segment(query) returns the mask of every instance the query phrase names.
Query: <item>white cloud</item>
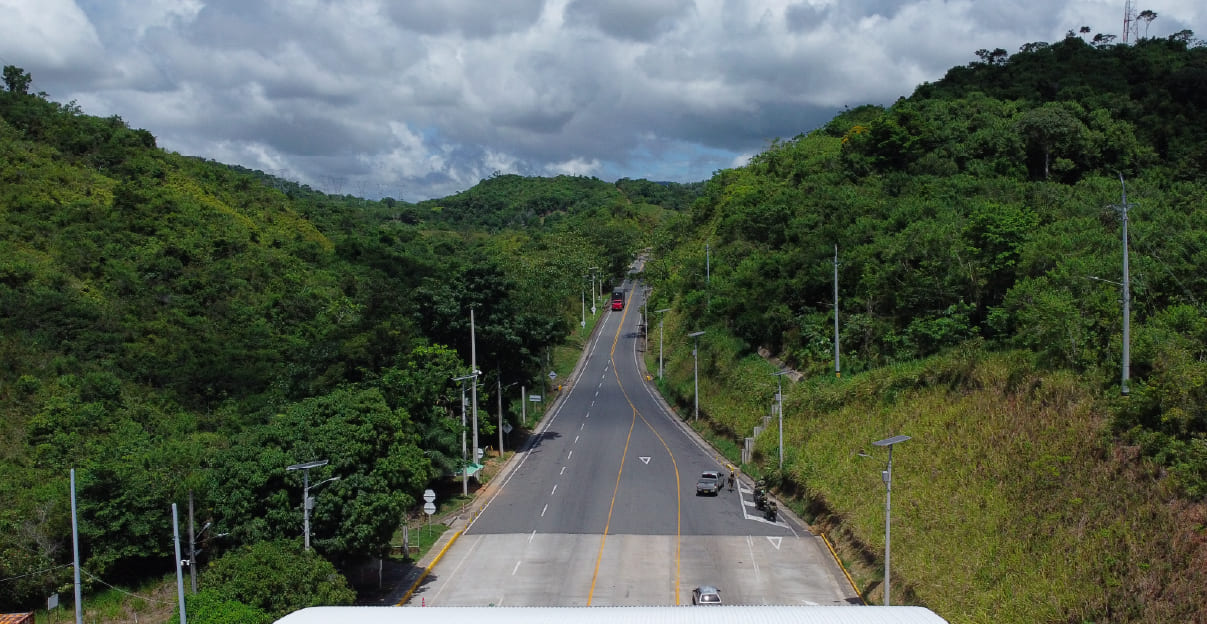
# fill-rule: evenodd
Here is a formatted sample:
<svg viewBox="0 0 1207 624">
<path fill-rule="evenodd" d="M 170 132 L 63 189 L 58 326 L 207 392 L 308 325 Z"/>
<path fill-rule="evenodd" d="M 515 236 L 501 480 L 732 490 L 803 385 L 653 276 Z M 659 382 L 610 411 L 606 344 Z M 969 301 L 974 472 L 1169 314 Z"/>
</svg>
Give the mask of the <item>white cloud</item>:
<svg viewBox="0 0 1207 624">
<path fill-rule="evenodd" d="M 546 171 L 552 175 L 565 175 L 592 176 L 599 172 L 602 166 L 599 159 L 590 159 L 579 157 L 556 163 L 551 163 L 545 167 Z"/>
<path fill-rule="evenodd" d="M 794 136 L 822 125 L 845 106 L 887 103 L 973 59 L 975 50 L 1001 48 L 1013 53 L 1026 41 L 1057 41 L 1069 30 L 1088 24 L 1095 32 L 1120 32 L 1123 4 L 1114 0 L 1024 0 L 1012 3 L 954 0 L 504 0 L 486 3 L 475 0 L 204 0 L 0 0 L 0 61 L 29 70 L 37 89 L 60 101 L 76 100 L 91 115 L 120 115 L 134 126 L 148 128 L 167 149 L 277 172 L 328 191 L 380 193 L 411 200 L 454 193 L 496 172 L 546 175 L 557 173 L 693 181 L 745 161 L 773 139 Z M 1205 28 L 1202 2 L 1155 0 L 1144 5 L 1160 17 L 1148 27 L 1152 36 Z"/>
<path fill-rule="evenodd" d="M 93 67 L 105 53 L 104 47 L 86 14 L 72 0 L 0 0 L 0 41 L 0 57 L 7 63 L 27 68 L 36 67 L 45 73 L 70 74 L 73 67 Z"/>
</svg>

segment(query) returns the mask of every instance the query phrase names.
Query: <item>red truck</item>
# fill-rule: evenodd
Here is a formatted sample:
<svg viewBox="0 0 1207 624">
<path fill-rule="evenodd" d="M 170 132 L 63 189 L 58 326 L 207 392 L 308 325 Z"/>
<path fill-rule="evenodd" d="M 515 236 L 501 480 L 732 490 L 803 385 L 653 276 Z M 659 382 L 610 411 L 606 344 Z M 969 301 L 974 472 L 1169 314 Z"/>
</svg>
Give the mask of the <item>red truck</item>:
<svg viewBox="0 0 1207 624">
<path fill-rule="evenodd" d="M 611 310 L 616 311 L 623 310 L 625 303 L 625 292 L 621 289 L 618 288 L 613 290 L 611 301 Z"/>
</svg>

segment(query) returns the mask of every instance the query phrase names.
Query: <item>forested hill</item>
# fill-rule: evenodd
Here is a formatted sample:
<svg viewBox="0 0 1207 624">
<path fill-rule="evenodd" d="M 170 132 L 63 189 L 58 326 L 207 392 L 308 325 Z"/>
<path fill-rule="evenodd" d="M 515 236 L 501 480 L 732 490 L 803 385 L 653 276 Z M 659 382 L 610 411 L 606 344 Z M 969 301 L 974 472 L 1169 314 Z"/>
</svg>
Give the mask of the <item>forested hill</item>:
<svg viewBox="0 0 1207 624">
<path fill-rule="evenodd" d="M 1008 54 L 997 49 L 889 106 L 845 110 L 820 130 L 776 142 L 749 163 L 696 185 L 499 175 L 455 196 L 417 203 L 332 196 L 257 172 L 162 152 L 148 132 L 28 93 L 29 75 L 6 66 L 0 104 L 0 511 L 0 608 L 29 608 L 69 581 L 68 469 L 78 469 L 84 569 L 100 582 L 139 581 L 165 571 L 172 558 L 165 505 L 195 492 L 200 513 L 226 541 L 206 543 L 215 564 L 239 554 L 241 545 L 278 549 L 312 574 L 268 565 L 290 579 L 343 579 L 279 540 L 298 535 L 297 476 L 281 467 L 324 456 L 342 480 L 326 485 L 314 516 L 317 552 L 342 566 L 380 552 L 420 492 L 460 460 L 454 378 L 469 371 L 469 309 L 476 310 L 478 359 L 488 388 L 541 376 L 542 357 L 577 325 L 584 276 L 599 266 L 606 281 L 621 278 L 637 248 L 653 250 L 644 276 L 665 316 L 668 345 L 700 328 L 701 414 L 725 447 L 751 432 L 775 383 L 755 349 L 764 346 L 804 374 L 806 382 L 786 391 L 784 470 L 764 434 L 749 471 L 767 476 L 786 501 L 834 529 L 851 560 L 871 562 L 859 588 L 874 600 L 884 521 L 881 482 L 850 441 L 909 432 L 912 466 L 894 475 L 894 537 L 893 567 L 904 601 L 931 606 L 954 622 L 1195 621 L 1205 618 L 1207 490 L 1207 136 L 1207 50 L 1182 34 L 1118 46 L 1070 38 Z M 1122 206 L 1126 187 L 1132 296 L 1129 399 L 1121 400 Z M 692 360 L 670 348 L 664 392 L 686 406 L 691 400 Z M 837 271 L 842 375 L 836 379 L 832 348 Z"/>
<path fill-rule="evenodd" d="M 406 213 L 412 220 L 451 226 L 468 226 L 496 231 L 507 228 L 521 228 L 531 225 L 553 225 L 563 218 L 602 208 L 617 216 L 656 213 L 661 210 L 682 210 L 690 206 L 702 184 L 657 183 L 646 180 L 622 179 L 613 184 L 589 177 L 564 175 L 551 178 L 535 178 L 509 174 L 496 174 L 467 190 L 448 197 L 420 202 Z"/>
<path fill-rule="evenodd" d="M 0 429 L 0 610 L 31 608 L 70 580 L 69 469 L 77 470 L 82 553 L 88 589 L 158 577 L 172 560 L 168 506 L 194 492 L 200 522 L 211 521 L 224 540 L 206 544 L 208 561 L 241 545 L 266 544 L 299 535 L 296 495 L 300 477 L 284 466 L 324 457 L 341 480 L 327 486 L 315 514 L 316 550 L 341 567 L 381 552 L 424 489 L 460 466 L 460 435 L 452 417 L 461 387 L 450 380 L 470 370 L 470 309 L 474 310 L 483 402 L 496 400 L 488 388 L 534 386 L 544 377 L 547 353 L 578 327 L 580 298 L 590 274 L 603 283 L 621 279 L 646 231 L 675 206 L 645 199 L 644 180 L 618 185 L 573 178 L 531 182 L 525 197 L 543 197 L 568 184 L 574 197 L 541 206 L 539 218 L 491 235 L 487 229 L 512 223 L 512 199 L 491 207 L 507 214 L 461 213 L 455 197 L 441 212 L 389 199 L 378 202 L 325 194 L 257 172 L 160 151 L 152 134 L 28 92 L 30 75 L 10 65 L 0 97 Z M 282 570 L 281 575 L 304 580 L 307 574 Z"/>
<path fill-rule="evenodd" d="M 1087 43 L 1074 36 L 1053 44 L 1029 44 L 1017 53 L 988 52 L 888 107 L 864 106 L 844 111 L 819 130 L 775 143 L 744 167 L 721 171 L 707 182 L 687 225 L 659 238 L 645 272 L 671 336 L 700 330 L 700 408 L 718 437 L 741 438 L 760 425 L 776 388 L 775 369 L 752 354 L 762 346 L 805 375 L 784 400 L 784 469 L 778 470 L 775 433 L 760 436 L 755 461 L 781 492 L 799 494 L 820 528 L 838 534 L 848 558 L 883 564 L 884 487 L 868 466 L 869 441 L 900 434 L 913 435 L 901 451 L 912 467 L 893 476 L 892 571 L 905 598 L 959 622 L 1181 622 L 1207 619 L 1207 543 L 1201 534 L 1207 505 L 1207 49 L 1184 32 L 1169 39 L 1142 39 L 1132 46 Z M 682 406 L 693 405 L 693 359 L 672 362 L 665 390 Z M 1121 304 L 1125 193 L 1130 294 L 1130 335 L 1125 334 Z M 875 601 L 881 588 L 876 570 L 857 578 Z M 841 371 L 834 355 L 836 289 Z M 1123 345 L 1130 348 L 1128 378 L 1123 380 Z"/>
<path fill-rule="evenodd" d="M 1052 45 L 1040 42 L 1025 45 L 1021 53 L 1009 56 L 1003 50 L 979 51 L 979 62 L 949 70 L 941 81 L 920 86 L 909 100 L 956 100 L 973 91 L 1001 100 L 1019 100 L 1037 104 L 1062 102 L 1075 105 L 1087 114 L 1109 114 L 1111 119 L 1132 125 L 1137 141 L 1154 152 L 1159 161 L 1118 161 L 1114 164 L 1136 169 L 1160 164 L 1176 177 L 1199 178 L 1207 165 L 1207 51 L 1200 45 L 1188 50 L 1194 35 L 1186 31 L 1166 39 L 1143 39 L 1131 46 L 1093 46 L 1074 36 Z M 1111 135 L 1104 149 L 1126 151 L 1130 146 L 1117 144 L 1126 136 Z M 1050 106 L 1045 111 L 1051 118 L 1043 121 L 1054 124 L 1060 121 L 1058 109 Z M 1044 129 L 1033 123 L 1028 128 L 1032 135 Z M 1032 162 L 1033 171 L 1041 163 Z"/>
</svg>

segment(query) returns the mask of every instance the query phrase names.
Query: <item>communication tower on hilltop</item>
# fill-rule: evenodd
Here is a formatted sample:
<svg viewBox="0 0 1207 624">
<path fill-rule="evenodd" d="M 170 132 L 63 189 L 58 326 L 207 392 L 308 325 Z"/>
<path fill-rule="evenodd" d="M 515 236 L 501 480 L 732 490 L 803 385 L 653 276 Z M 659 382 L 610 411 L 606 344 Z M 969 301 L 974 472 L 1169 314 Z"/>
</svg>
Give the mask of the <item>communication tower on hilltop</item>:
<svg viewBox="0 0 1207 624">
<path fill-rule="evenodd" d="M 1129 35 L 1131 39 L 1138 38 L 1138 25 L 1136 21 L 1136 12 L 1133 0 L 1125 0 L 1124 18 L 1123 25 L 1122 40 L 1125 45 L 1129 42 Z"/>
</svg>

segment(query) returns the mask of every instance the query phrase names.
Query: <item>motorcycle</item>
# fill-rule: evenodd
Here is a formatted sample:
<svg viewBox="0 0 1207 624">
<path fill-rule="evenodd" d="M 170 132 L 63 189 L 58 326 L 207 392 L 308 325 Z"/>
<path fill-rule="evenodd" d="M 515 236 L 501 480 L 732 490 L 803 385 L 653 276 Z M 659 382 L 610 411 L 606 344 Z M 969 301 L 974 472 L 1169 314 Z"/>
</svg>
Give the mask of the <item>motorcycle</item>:
<svg viewBox="0 0 1207 624">
<path fill-rule="evenodd" d="M 764 516 L 765 519 L 771 522 L 776 522 L 778 509 L 777 504 L 773 501 L 768 501 L 765 503 Z"/>
</svg>

